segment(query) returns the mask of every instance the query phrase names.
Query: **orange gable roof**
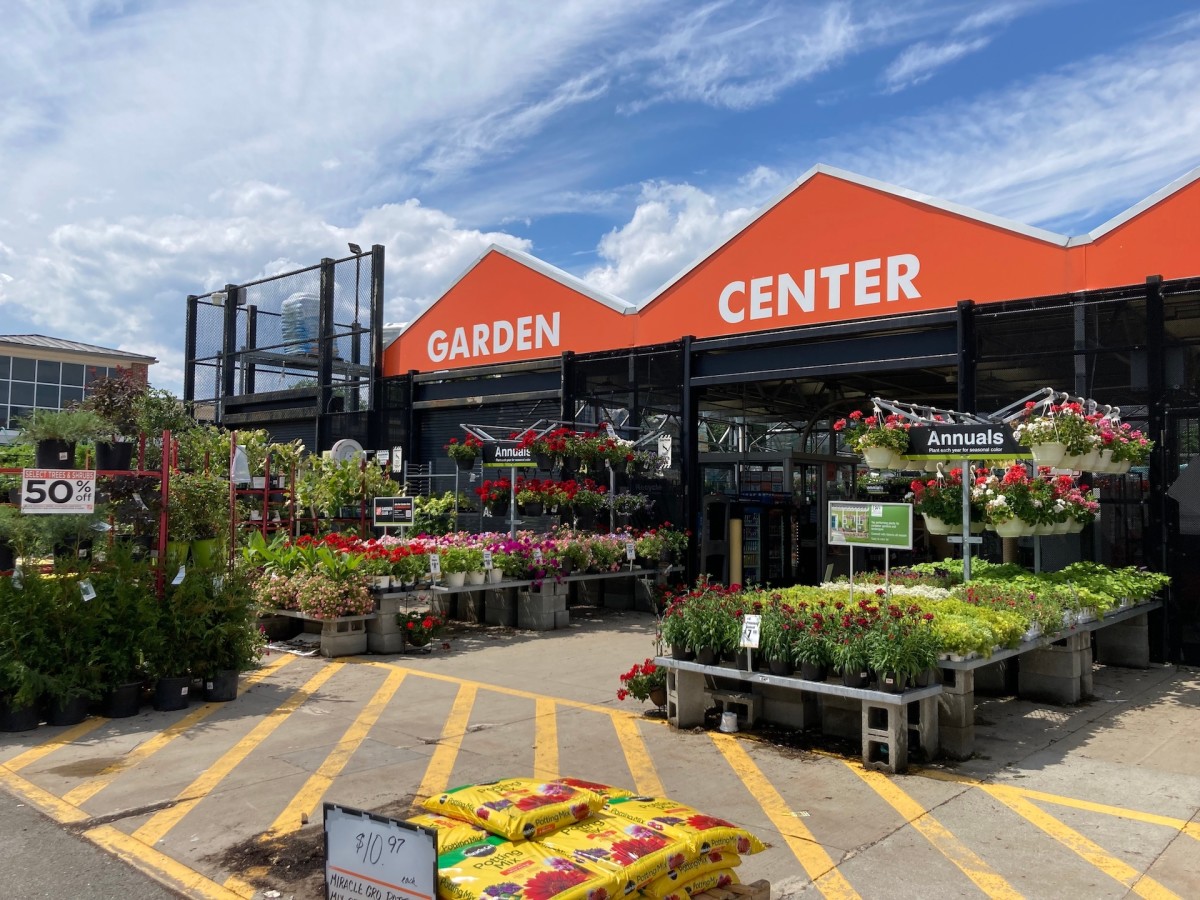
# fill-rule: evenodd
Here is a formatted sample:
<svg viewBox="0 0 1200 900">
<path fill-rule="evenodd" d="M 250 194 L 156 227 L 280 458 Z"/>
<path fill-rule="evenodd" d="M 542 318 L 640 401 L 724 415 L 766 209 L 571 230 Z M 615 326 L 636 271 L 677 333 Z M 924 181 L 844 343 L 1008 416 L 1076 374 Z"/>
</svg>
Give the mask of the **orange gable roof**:
<svg viewBox="0 0 1200 900">
<path fill-rule="evenodd" d="M 406 328 L 384 353 L 384 372 L 396 375 L 413 369 L 424 372 L 559 356 L 563 351 L 590 352 L 632 346 L 634 306 L 589 287 L 568 274 L 521 252 L 493 246 L 440 298 Z"/>
</svg>

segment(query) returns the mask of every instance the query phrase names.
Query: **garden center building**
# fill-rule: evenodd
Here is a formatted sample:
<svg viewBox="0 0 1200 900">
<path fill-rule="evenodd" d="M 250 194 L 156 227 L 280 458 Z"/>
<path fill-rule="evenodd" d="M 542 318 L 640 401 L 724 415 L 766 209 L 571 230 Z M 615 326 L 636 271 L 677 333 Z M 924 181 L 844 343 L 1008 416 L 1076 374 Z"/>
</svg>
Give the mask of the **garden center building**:
<svg viewBox="0 0 1200 900">
<path fill-rule="evenodd" d="M 466 424 L 504 434 L 540 422 L 611 423 L 619 435 L 669 450 L 673 464 L 662 476 L 637 479 L 635 488 L 656 497 L 660 518 L 690 525 L 698 535 L 690 568 L 722 576 L 730 572 L 725 524 L 731 512 L 744 516 L 743 577 L 761 583 L 814 582 L 846 567 L 845 549 L 827 545 L 822 511 L 828 500 L 863 495 L 858 459 L 839 448 L 831 422 L 875 398 L 987 414 L 1049 387 L 1120 408 L 1122 417 L 1157 441 L 1148 466 L 1124 475 L 1084 476 L 1103 500 L 1101 519 L 1081 535 L 1046 539 L 1038 554 L 1045 565 L 1080 557 L 1165 570 L 1176 579 L 1160 630 L 1160 655 L 1200 663 L 1200 468 L 1186 471 L 1200 432 L 1200 252 L 1191 236 L 1200 209 L 1200 170 L 1190 173 L 1087 235 L 1068 238 L 845 172 L 818 165 L 744 226 L 638 306 L 603 292 L 527 254 L 493 246 L 385 349 L 382 342 L 383 247 L 282 277 L 189 299 L 186 398 L 229 427 L 262 427 L 324 449 L 349 436 L 370 448 L 402 448 L 412 483 L 450 490 L 457 482 L 442 446 Z M 899 500 L 905 485 L 871 477 L 870 490 Z M 307 301 L 312 335 L 298 337 L 295 309 Z"/>
</svg>

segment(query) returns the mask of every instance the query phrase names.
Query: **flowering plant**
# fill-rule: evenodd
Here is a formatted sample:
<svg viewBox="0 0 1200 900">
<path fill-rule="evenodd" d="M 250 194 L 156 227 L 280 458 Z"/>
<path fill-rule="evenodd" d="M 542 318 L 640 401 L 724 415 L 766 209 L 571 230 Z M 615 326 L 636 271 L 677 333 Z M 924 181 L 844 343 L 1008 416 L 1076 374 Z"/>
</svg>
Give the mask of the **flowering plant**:
<svg viewBox="0 0 1200 900">
<path fill-rule="evenodd" d="M 366 615 L 374 611 L 375 601 L 363 576 L 336 577 L 320 572 L 314 572 L 306 576 L 294 576 L 292 580 L 297 586 L 296 594 L 298 607 L 301 612 L 318 619 L 329 619 L 344 616 Z"/>
<path fill-rule="evenodd" d="M 488 506 L 505 505 L 511 500 L 511 482 L 507 477 L 491 480 L 486 480 L 474 491 L 483 503 Z"/>
<path fill-rule="evenodd" d="M 460 444 L 457 438 L 452 438 L 445 446 L 448 456 L 457 462 L 473 463 L 482 450 L 482 442 L 468 434 Z"/>
<path fill-rule="evenodd" d="M 1031 401 L 1026 404 L 1022 417 L 1014 427 L 1014 435 L 1019 444 L 1026 446 L 1056 442 L 1064 444 L 1068 454 L 1083 455 L 1098 447 L 1100 443 L 1099 415 L 1086 415 L 1078 402 L 1068 402 L 1061 404 L 1045 404 Z"/>
<path fill-rule="evenodd" d="M 1127 460 L 1133 465 L 1144 465 L 1154 445 L 1140 430 L 1135 430 L 1127 422 L 1114 426 L 1110 423 L 1106 423 L 1107 427 L 1102 426 L 1100 431 L 1101 447 L 1112 449 L 1112 459 L 1119 462 Z"/>
<path fill-rule="evenodd" d="M 864 448 L 871 447 L 885 448 L 902 455 L 908 449 L 909 443 L 908 432 L 909 424 L 894 413 L 882 418 L 878 413 L 868 416 L 857 410 L 850 413 L 847 418 L 835 421 L 832 426 L 835 432 L 843 433 L 846 447 L 855 453 L 861 453 Z"/>
<path fill-rule="evenodd" d="M 425 646 L 440 633 L 445 623 L 443 619 L 433 613 L 424 611 L 409 611 L 397 614 L 397 623 L 401 628 L 406 642 L 416 647 Z"/>
<path fill-rule="evenodd" d="M 913 480 L 910 485 L 914 512 L 935 518 L 948 523 L 961 523 L 962 515 L 962 468 L 954 468 L 944 477 L 931 478 L 926 480 Z M 984 510 L 981 499 L 977 499 L 977 492 L 972 488 L 971 507 L 971 517 L 973 521 L 983 521 Z"/>
<path fill-rule="evenodd" d="M 617 692 L 617 700 L 624 700 L 631 696 L 636 699 L 643 702 L 649 698 L 652 691 L 666 689 L 666 670 L 656 666 L 652 659 L 648 658 L 641 663 L 636 663 L 626 672 L 619 676 L 622 686 Z"/>
</svg>

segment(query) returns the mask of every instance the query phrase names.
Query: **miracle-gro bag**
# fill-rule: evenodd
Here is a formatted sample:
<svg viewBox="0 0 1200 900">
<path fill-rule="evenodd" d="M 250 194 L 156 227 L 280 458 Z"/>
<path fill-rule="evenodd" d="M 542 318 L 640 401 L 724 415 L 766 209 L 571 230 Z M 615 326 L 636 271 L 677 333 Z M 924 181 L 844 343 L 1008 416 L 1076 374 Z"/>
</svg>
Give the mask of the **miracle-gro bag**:
<svg viewBox="0 0 1200 900">
<path fill-rule="evenodd" d="M 447 816 L 477 825 L 491 833 L 512 841 L 530 839 L 547 834 L 563 826 L 586 818 L 604 805 L 604 799 L 591 791 L 560 782 L 545 782 L 524 778 L 512 778 L 500 781 L 462 786 L 426 799 L 421 806 L 430 812 Z"/>
<path fill-rule="evenodd" d="M 688 900 L 698 894 L 716 888 L 728 887 L 733 884 L 741 884 L 740 880 L 732 869 L 719 869 L 697 876 L 686 883 L 678 886 L 674 891 L 661 896 L 658 900 Z"/>
<path fill-rule="evenodd" d="M 665 900 L 683 895 L 692 882 L 712 872 L 732 869 L 740 865 L 741 859 L 736 853 L 726 850 L 711 850 L 676 867 L 672 867 L 671 871 L 661 876 L 642 888 L 642 895 L 653 900 Z"/>
<path fill-rule="evenodd" d="M 438 856 L 438 895 L 441 900 L 545 900 L 611 900 L 620 896 L 619 885 L 614 873 L 594 871 L 564 857 L 535 842 L 527 841 L 511 843 L 494 836 Z"/>
<path fill-rule="evenodd" d="M 536 840 L 543 846 L 585 866 L 611 872 L 618 876 L 623 890 L 628 893 L 666 874 L 669 870 L 681 867 L 691 855 L 688 842 L 601 811 L 582 821 L 566 826 Z"/>
<path fill-rule="evenodd" d="M 754 835 L 728 821 L 707 815 L 670 799 L 638 796 L 612 800 L 605 804 L 605 812 L 627 819 L 674 838 L 682 839 L 690 845 L 693 857 L 715 849 L 730 850 L 743 855 L 761 852 L 765 847 Z"/>
<path fill-rule="evenodd" d="M 490 833 L 476 825 L 448 817 L 430 813 L 410 817 L 406 822 L 434 829 L 437 834 L 437 850 L 439 854 L 482 840 Z"/>
</svg>

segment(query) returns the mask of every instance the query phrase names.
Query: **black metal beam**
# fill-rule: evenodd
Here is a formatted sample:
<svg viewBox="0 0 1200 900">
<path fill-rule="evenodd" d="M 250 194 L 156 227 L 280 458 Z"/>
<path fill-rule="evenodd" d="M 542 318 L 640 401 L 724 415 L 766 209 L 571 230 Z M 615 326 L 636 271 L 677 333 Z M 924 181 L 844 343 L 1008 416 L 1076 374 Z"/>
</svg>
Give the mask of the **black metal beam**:
<svg viewBox="0 0 1200 900">
<path fill-rule="evenodd" d="M 316 423 L 317 452 L 330 449 L 332 442 L 332 431 L 329 419 L 331 403 L 333 398 L 332 387 L 333 360 L 335 343 L 334 334 L 335 329 L 333 314 L 335 283 L 335 260 L 324 257 L 320 264 L 320 274 L 318 328 L 319 335 L 318 346 L 317 386 L 318 390 L 318 411 Z"/>
<path fill-rule="evenodd" d="M 194 412 L 196 371 L 197 341 L 198 299 L 197 295 L 188 295 L 186 299 L 185 342 L 185 364 L 183 388 L 183 400 L 189 411 Z"/>
<path fill-rule="evenodd" d="M 978 346 L 975 327 L 974 302 L 970 300 L 963 300 L 957 304 L 958 324 L 957 334 L 958 356 L 957 364 L 958 390 L 957 410 L 964 412 L 976 413 L 977 365 Z"/>
<path fill-rule="evenodd" d="M 1160 572 L 1168 572 L 1168 536 L 1166 532 L 1166 468 L 1167 404 L 1165 398 L 1165 338 L 1164 307 L 1161 275 L 1147 276 L 1145 287 L 1145 306 L 1148 394 L 1147 429 L 1155 444 L 1148 461 L 1148 522 L 1144 545 L 1145 557 L 1149 565 Z M 1178 659 L 1181 652 L 1181 629 L 1174 594 L 1168 589 L 1167 615 L 1148 616 L 1151 659 L 1161 661 L 1168 657 Z M 1165 620 L 1169 616 L 1176 626 L 1168 628 Z"/>
<path fill-rule="evenodd" d="M 697 577 L 699 562 L 698 558 L 699 536 L 701 532 L 701 509 L 698 443 L 699 414 L 698 393 L 693 382 L 693 338 L 685 335 L 680 342 L 682 367 L 680 407 L 681 414 L 680 433 L 681 482 L 684 492 L 683 510 L 692 536 L 686 560 L 685 573 L 689 584 Z"/>
</svg>

